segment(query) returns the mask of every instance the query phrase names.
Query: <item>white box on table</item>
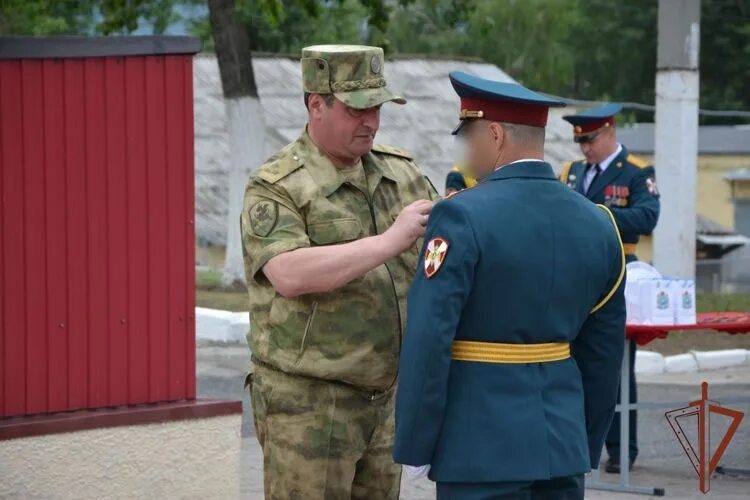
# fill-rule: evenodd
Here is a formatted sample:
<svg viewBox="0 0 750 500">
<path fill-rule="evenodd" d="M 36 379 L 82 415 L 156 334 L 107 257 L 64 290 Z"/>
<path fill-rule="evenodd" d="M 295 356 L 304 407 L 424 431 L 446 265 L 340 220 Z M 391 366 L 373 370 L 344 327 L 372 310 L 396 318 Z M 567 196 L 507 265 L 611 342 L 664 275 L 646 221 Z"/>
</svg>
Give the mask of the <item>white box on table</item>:
<svg viewBox="0 0 750 500">
<path fill-rule="evenodd" d="M 679 325 L 696 324 L 696 292 L 695 281 L 691 279 L 674 279 L 672 287 L 672 299 L 674 306 L 675 325 Z"/>
<path fill-rule="evenodd" d="M 675 325 L 675 314 L 672 296 L 673 280 L 658 278 L 639 281 L 641 304 L 640 303 L 641 324 L 650 325 Z"/>
</svg>

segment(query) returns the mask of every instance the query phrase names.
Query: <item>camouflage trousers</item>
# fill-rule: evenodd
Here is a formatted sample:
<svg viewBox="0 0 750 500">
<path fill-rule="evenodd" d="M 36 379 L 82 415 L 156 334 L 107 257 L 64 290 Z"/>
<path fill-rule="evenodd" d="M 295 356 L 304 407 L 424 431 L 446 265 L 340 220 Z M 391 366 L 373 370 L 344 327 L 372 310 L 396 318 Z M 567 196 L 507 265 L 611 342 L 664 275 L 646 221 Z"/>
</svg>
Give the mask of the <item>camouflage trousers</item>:
<svg viewBox="0 0 750 500">
<path fill-rule="evenodd" d="M 392 461 L 392 447 L 394 435 L 394 390 L 379 396 L 338 383 L 290 375 L 274 369 L 256 364 L 250 387 L 256 432 L 264 454 L 264 486 L 266 498 L 275 500 L 398 499 L 400 490 L 401 467 Z"/>
</svg>

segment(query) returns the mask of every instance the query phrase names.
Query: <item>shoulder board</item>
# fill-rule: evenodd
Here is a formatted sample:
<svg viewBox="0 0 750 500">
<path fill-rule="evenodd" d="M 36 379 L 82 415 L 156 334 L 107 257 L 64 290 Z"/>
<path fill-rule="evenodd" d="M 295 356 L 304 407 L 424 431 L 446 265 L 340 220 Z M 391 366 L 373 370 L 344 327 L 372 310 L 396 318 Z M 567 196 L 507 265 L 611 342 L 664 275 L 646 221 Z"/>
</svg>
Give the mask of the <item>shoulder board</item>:
<svg viewBox="0 0 750 500">
<path fill-rule="evenodd" d="M 562 182 L 567 183 L 569 174 L 573 164 L 572 160 L 564 163 L 560 173 L 559 177 Z"/>
<path fill-rule="evenodd" d="M 264 163 L 258 171 L 257 176 L 267 182 L 273 184 L 286 177 L 301 167 L 304 163 L 300 157 L 287 150 L 282 150 Z"/>
<path fill-rule="evenodd" d="M 636 156 L 632 154 L 628 154 L 627 158 L 626 156 L 626 161 L 630 164 L 639 168 L 645 168 L 650 166 L 650 164 L 641 158 Z"/>
<path fill-rule="evenodd" d="M 406 151 L 402 149 L 390 146 L 378 144 L 373 144 L 372 151 L 376 153 L 381 153 L 399 157 L 409 160 L 413 159 L 412 155 Z"/>
</svg>

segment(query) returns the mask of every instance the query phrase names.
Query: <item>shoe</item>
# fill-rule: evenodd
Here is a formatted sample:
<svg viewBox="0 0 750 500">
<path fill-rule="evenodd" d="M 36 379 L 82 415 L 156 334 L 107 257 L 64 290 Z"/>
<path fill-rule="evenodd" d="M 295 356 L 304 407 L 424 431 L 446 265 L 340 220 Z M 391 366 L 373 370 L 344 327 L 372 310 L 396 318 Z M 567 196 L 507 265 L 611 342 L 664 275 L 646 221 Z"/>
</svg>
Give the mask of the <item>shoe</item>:
<svg viewBox="0 0 750 500">
<path fill-rule="evenodd" d="M 617 459 L 610 457 L 607 461 L 605 465 L 605 472 L 609 473 L 613 473 L 620 474 L 621 470 L 619 459 Z M 632 460 L 629 465 L 629 470 L 632 470 L 633 466 Z"/>
</svg>

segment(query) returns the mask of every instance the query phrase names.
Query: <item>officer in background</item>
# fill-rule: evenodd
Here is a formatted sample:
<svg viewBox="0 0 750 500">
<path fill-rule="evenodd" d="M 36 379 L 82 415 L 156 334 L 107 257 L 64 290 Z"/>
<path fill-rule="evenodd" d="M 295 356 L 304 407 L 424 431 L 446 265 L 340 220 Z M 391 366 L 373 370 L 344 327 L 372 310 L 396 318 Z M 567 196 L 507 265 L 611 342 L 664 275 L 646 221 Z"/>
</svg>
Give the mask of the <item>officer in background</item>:
<svg viewBox="0 0 750 500">
<path fill-rule="evenodd" d="M 476 179 L 469 174 L 465 165 L 460 163 L 455 165 L 448 174 L 446 178 L 446 185 L 445 192 L 446 196 L 450 196 L 465 189 L 474 187 L 477 183 Z"/>
<path fill-rule="evenodd" d="M 379 109 L 384 102 L 406 103 L 386 88 L 383 50 L 376 47 L 328 45 L 304 48 L 301 63 L 308 123 L 300 137 L 270 158 L 248 181 L 241 223 L 251 322 L 248 338 L 255 371 L 249 379 L 256 430 L 264 455 L 264 480 L 266 499 L 397 499 L 399 494 L 401 468 L 392 462 L 394 391 L 406 313 L 406 293 L 418 261 L 418 243 L 437 194 L 405 150 L 372 144 L 379 126 Z"/>
<path fill-rule="evenodd" d="M 624 283 L 625 255 L 610 211 L 596 206 L 562 186 L 544 157 L 544 137 L 549 107 L 563 104 L 514 84 L 491 81 L 454 71 L 450 79 L 461 100 L 460 123 L 456 131 L 467 141 L 468 162 L 480 184 L 437 204 L 429 219 L 420 266 L 409 293 L 407 333 L 402 353 L 396 408 L 395 461 L 418 468 L 430 464 L 429 477 L 437 483 L 438 499 L 583 499 L 584 474 L 597 466 L 605 435 L 614 412 L 625 323 Z"/>
<path fill-rule="evenodd" d="M 595 203 L 609 207 L 615 218 L 624 244 L 627 262 L 637 261 L 636 250 L 640 235 L 650 235 L 656 226 L 659 214 L 659 196 L 656 184 L 654 168 L 641 159 L 629 154 L 626 148 L 617 142 L 614 117 L 622 110 L 620 104 L 608 104 L 573 115 L 562 117 L 574 126 L 574 139 L 579 145 L 586 159 L 564 164 L 560 180 Z M 611 473 L 620 473 L 620 414 L 616 413 L 605 443 L 609 457 L 604 470 Z M 629 448 L 631 467 L 638 453 L 637 440 L 637 411 L 630 411 L 630 439 Z M 634 367 L 636 354 L 636 343 L 631 341 L 629 354 L 630 372 L 630 401 L 634 404 L 637 400 L 637 392 Z"/>
</svg>

